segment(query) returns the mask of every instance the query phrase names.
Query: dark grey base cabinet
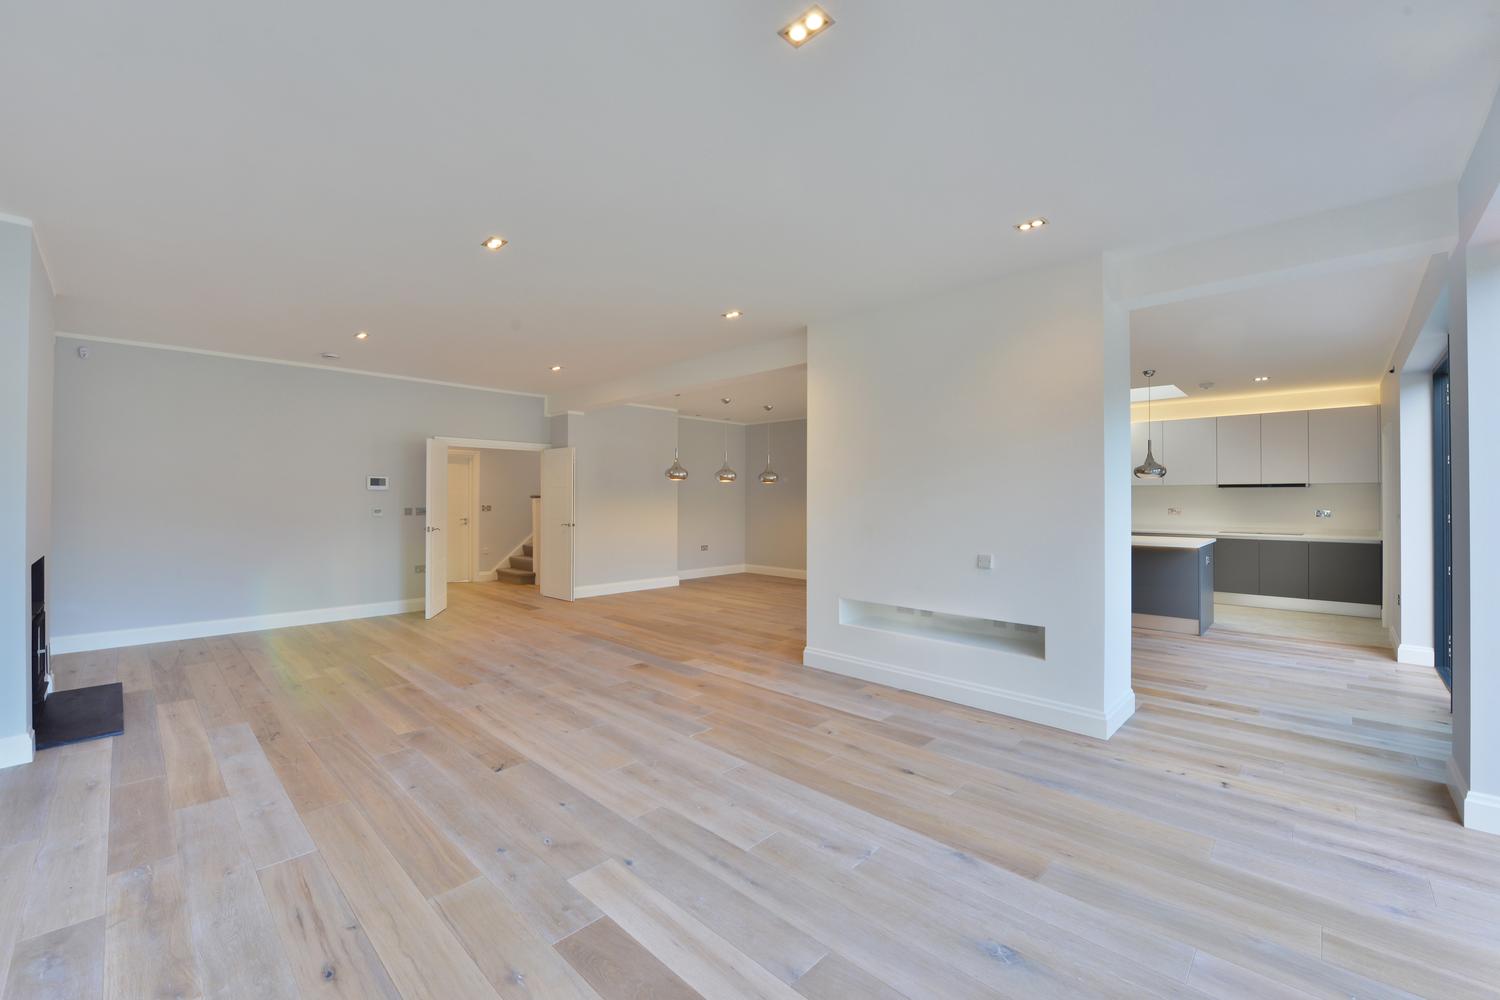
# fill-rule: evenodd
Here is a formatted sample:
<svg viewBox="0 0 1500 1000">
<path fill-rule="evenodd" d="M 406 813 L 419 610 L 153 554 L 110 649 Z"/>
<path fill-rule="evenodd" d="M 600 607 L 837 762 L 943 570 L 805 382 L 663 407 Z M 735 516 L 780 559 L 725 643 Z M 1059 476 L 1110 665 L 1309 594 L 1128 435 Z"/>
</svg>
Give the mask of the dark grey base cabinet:
<svg viewBox="0 0 1500 1000">
<path fill-rule="evenodd" d="M 1380 604 L 1382 600 L 1382 546 L 1377 544 L 1343 543 L 1324 543 L 1310 544 L 1309 575 L 1309 595 L 1311 599 L 1362 604 Z"/>
<path fill-rule="evenodd" d="M 1378 543 L 1343 543 L 1339 542 L 1218 538 L 1215 547 L 1215 591 L 1379 606 L 1382 600 L 1382 545 Z"/>
</svg>

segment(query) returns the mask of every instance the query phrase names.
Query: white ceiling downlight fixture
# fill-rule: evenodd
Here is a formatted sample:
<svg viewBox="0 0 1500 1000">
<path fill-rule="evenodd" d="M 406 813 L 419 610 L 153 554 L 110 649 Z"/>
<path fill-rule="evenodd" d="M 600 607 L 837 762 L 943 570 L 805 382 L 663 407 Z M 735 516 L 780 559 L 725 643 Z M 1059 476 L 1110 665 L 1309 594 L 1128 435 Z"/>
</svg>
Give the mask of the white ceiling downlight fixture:
<svg viewBox="0 0 1500 1000">
<path fill-rule="evenodd" d="M 550 371 L 554 372 L 560 372 L 563 368 L 563 366 L 559 364 L 555 364 L 550 367 Z"/>
<path fill-rule="evenodd" d="M 1037 216 L 1025 221 L 1015 224 L 1014 228 L 1023 233 L 1032 232 L 1040 229 L 1044 227 L 1048 224 L 1048 220 L 1043 217 Z"/>
<path fill-rule="evenodd" d="M 814 37 L 826 31 L 835 21 L 821 7 L 813 6 L 800 16 L 784 27 L 778 34 L 794 47 L 799 48 Z"/>
<path fill-rule="evenodd" d="M 1268 376 L 1257 376 L 1252 379 L 1256 383 L 1261 383 L 1268 382 L 1271 378 Z"/>
<path fill-rule="evenodd" d="M 483 248 L 493 252 L 501 249 L 508 245 L 508 240 L 502 237 L 497 235 L 486 238 L 481 244 Z"/>
<path fill-rule="evenodd" d="M 336 360 L 340 358 L 340 354 L 329 352 L 324 352 L 320 354 L 321 359 Z"/>
<path fill-rule="evenodd" d="M 354 336 L 356 340 L 363 341 L 367 340 L 370 337 L 367 331 L 362 330 L 357 332 Z"/>
<path fill-rule="evenodd" d="M 722 314 L 723 318 L 727 320 L 734 320 L 739 318 L 743 315 L 741 310 L 737 309 L 732 309 Z"/>
<path fill-rule="evenodd" d="M 1150 433 L 1151 400 L 1150 381 L 1156 373 L 1154 369 L 1142 371 L 1148 379 L 1148 390 L 1147 394 L 1148 412 L 1147 430 L 1148 436 L 1148 445 L 1146 455 L 1142 464 L 1134 468 L 1133 473 L 1136 478 L 1152 478 L 1161 479 L 1166 473 L 1167 469 L 1154 458 Z"/>
</svg>

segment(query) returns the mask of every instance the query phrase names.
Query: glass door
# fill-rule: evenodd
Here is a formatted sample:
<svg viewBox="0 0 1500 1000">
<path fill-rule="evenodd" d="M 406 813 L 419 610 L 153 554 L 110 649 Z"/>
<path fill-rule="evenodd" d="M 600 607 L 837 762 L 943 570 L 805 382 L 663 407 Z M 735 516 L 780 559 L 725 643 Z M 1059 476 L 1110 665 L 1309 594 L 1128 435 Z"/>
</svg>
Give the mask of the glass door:
<svg viewBox="0 0 1500 1000">
<path fill-rule="evenodd" d="M 1451 401 L 1448 361 L 1446 357 L 1434 372 L 1433 379 L 1434 587 L 1434 617 L 1435 667 L 1451 693 L 1452 687 L 1452 595 L 1453 591 L 1452 556 Z"/>
</svg>

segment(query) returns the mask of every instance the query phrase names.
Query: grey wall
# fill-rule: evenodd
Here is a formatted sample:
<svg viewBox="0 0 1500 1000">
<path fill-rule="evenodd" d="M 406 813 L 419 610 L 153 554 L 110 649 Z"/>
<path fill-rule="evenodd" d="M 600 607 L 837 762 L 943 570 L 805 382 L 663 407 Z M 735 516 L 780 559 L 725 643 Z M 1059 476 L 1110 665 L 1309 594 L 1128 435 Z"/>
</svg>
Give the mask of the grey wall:
<svg viewBox="0 0 1500 1000">
<path fill-rule="evenodd" d="M 52 290 L 29 226 L 0 221 L 0 767 L 30 759 L 30 564 L 48 553 L 50 536 L 52 367 Z"/>
<path fill-rule="evenodd" d="M 575 585 L 581 587 L 675 577 L 677 570 L 677 487 L 664 478 L 677 438 L 677 414 L 654 408 L 624 406 L 554 419 L 550 431 L 553 443 L 576 447 Z"/>
<path fill-rule="evenodd" d="M 488 512 L 481 510 L 476 514 L 481 558 L 476 570 L 481 574 L 492 570 L 520 543 L 531 533 L 531 496 L 540 494 L 540 452 L 481 449 L 479 463 L 479 503 L 493 508 Z"/>
<path fill-rule="evenodd" d="M 684 570 L 743 565 L 746 561 L 746 491 L 762 467 L 749 468 L 746 453 L 746 428 L 741 425 L 685 418 L 677 418 L 677 439 L 683 465 L 690 471 L 688 480 L 675 486 L 678 496 L 677 569 Z M 730 463 L 740 476 L 734 484 L 721 484 L 715 475 L 724 461 L 726 438 Z M 669 460 L 656 472 L 661 477 Z"/>
<path fill-rule="evenodd" d="M 753 426 L 746 429 L 746 478 L 745 562 L 751 566 L 806 569 L 806 549 L 807 421 L 798 420 Z M 755 479 L 764 468 L 768 435 L 772 448 L 772 465 L 781 478 L 777 485 L 769 487 L 760 486 Z"/>
<path fill-rule="evenodd" d="M 400 511 L 424 504 L 424 439 L 438 435 L 545 443 L 549 432 L 540 398 L 117 344 L 91 343 L 88 361 L 76 357 L 77 340 L 57 339 L 52 634 L 65 635 L 418 598 L 424 581 L 413 568 L 424 561 L 423 519 Z M 367 474 L 389 475 L 391 491 L 377 494 L 364 489 Z M 386 508 L 383 518 L 369 515 L 374 503 Z"/>
</svg>

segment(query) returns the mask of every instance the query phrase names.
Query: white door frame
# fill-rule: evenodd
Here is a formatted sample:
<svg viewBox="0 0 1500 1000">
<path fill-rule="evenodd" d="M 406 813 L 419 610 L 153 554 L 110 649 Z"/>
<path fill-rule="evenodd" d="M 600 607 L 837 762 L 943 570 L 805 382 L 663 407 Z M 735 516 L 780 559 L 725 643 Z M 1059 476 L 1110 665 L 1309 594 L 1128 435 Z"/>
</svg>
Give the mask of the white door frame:
<svg viewBox="0 0 1500 1000">
<path fill-rule="evenodd" d="M 481 452 L 476 449 L 449 446 L 448 454 L 450 466 L 456 456 L 468 464 L 470 525 L 468 550 L 469 572 L 466 582 L 475 582 L 481 573 L 479 562 L 479 492 Z M 449 512 L 450 530 L 453 510 L 450 496 Z"/>
<path fill-rule="evenodd" d="M 455 448 L 467 450 L 484 449 L 541 452 L 552 448 L 550 444 L 544 443 L 481 439 L 453 436 L 435 435 L 432 440 L 441 443 L 451 450 Z M 475 547 L 471 577 L 478 575 L 479 569 L 477 548 L 478 544 L 477 516 L 478 506 L 477 501 L 471 505 L 471 526 L 475 529 L 472 533 Z M 471 469 L 471 494 L 478 490 L 478 455 Z M 429 574 L 426 585 L 430 588 L 435 584 L 446 594 L 447 580 L 434 581 Z M 446 461 L 444 467 L 444 476 L 441 487 L 446 492 Z M 427 616 L 431 618 L 434 613 L 429 605 Z"/>
</svg>

